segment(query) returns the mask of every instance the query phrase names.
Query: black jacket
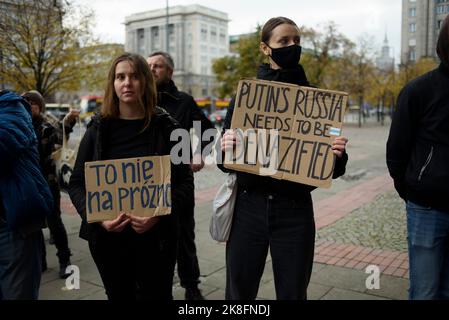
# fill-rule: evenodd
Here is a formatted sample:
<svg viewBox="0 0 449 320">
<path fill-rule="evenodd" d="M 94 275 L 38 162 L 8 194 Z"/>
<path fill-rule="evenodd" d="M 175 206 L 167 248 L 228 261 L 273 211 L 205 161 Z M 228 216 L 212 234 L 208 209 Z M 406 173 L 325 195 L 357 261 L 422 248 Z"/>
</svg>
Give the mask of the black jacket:
<svg viewBox="0 0 449 320">
<path fill-rule="evenodd" d="M 193 121 L 201 121 L 201 137 L 207 129 L 213 129 L 214 127 L 212 123 L 207 118 L 198 106 L 192 96 L 184 92 L 178 90 L 173 81 L 171 80 L 166 84 L 158 87 L 158 106 L 163 108 L 176 120 L 177 120 L 182 128 L 188 131 L 193 127 Z M 202 150 L 210 141 L 201 141 Z"/>
<path fill-rule="evenodd" d="M 84 164 L 91 161 L 108 160 L 103 158 L 104 151 L 103 146 L 106 145 L 105 140 L 108 139 L 108 129 L 109 123 L 108 118 L 102 118 L 96 115 L 91 122 L 81 142 L 78 153 L 74 170 L 70 181 L 69 190 L 69 194 L 72 201 L 82 219 L 82 223 L 80 231 L 80 237 L 86 240 L 91 240 L 101 226 L 98 224 L 87 224 L 86 218 Z M 157 224 L 166 224 L 167 228 L 173 228 L 177 222 L 173 220 L 181 209 L 187 205 L 192 206 L 194 188 L 193 181 L 193 174 L 189 166 L 185 164 L 175 165 L 172 164 L 171 169 L 172 199 L 172 214 L 167 216 L 161 217 L 161 221 Z M 170 142 L 170 136 L 171 132 L 179 127 L 175 121 L 169 114 L 160 108 L 156 108 L 156 113 L 153 117 L 149 127 L 146 131 L 148 135 L 148 156 L 157 155 L 169 155 L 172 147 L 174 143 Z"/>
<path fill-rule="evenodd" d="M 395 187 L 402 198 L 424 206 L 432 207 L 449 212 L 449 77 L 449 69 L 441 64 L 438 68 L 412 81 L 403 88 L 398 98 L 396 111 L 394 115 L 387 144 L 387 164 L 390 174 L 394 181 Z"/>
<path fill-rule="evenodd" d="M 292 182 L 285 180 L 280 180 L 264 176 L 260 176 L 248 173 L 237 172 L 237 182 L 240 190 L 259 190 L 262 192 L 268 192 L 274 190 L 296 197 L 296 196 L 309 193 L 315 189 L 315 187 L 307 185 Z M 277 70 L 271 69 L 269 65 L 265 64 L 259 67 L 257 75 L 257 79 L 289 83 L 304 86 L 310 86 L 302 66 L 298 64 L 298 68 L 289 70 Z M 333 177 L 334 179 L 344 175 L 346 168 L 346 164 L 348 160 L 348 154 L 345 152 L 342 158 L 337 158 L 335 165 Z M 232 99 L 224 122 L 223 133 L 230 128 L 233 114 L 235 99 Z M 217 166 L 224 172 L 230 172 L 230 170 L 226 169 L 221 163 Z"/>
</svg>

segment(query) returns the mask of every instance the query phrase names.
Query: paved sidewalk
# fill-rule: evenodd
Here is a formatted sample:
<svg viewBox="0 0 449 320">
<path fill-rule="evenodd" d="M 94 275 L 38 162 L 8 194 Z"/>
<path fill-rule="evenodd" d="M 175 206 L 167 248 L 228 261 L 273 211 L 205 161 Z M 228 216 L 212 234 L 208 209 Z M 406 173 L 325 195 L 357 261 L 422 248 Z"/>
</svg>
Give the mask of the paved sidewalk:
<svg viewBox="0 0 449 320">
<path fill-rule="evenodd" d="M 398 199 L 394 192 L 392 182 L 387 173 L 384 158 L 385 143 L 388 128 L 373 125 L 360 129 L 349 126 L 345 129 L 345 133 L 350 139 L 348 150 L 350 158 L 345 179 L 335 180 L 332 189 L 317 190 L 313 193 L 317 232 L 314 268 L 308 292 L 309 300 L 370 300 L 389 299 L 402 300 L 407 299 L 408 278 L 408 260 L 403 241 L 404 236 L 402 226 L 405 215 Z M 196 239 L 201 272 L 201 282 L 200 287 L 207 299 L 224 299 L 225 277 L 225 245 L 213 241 L 209 234 L 209 225 L 211 202 L 225 175 L 212 166 L 208 166 L 200 173 L 196 175 L 196 180 L 201 187 L 196 194 Z M 81 290 L 66 291 L 64 280 L 57 279 L 57 263 L 54 246 L 47 245 L 47 257 L 49 270 L 43 274 L 40 299 L 106 299 L 98 272 L 90 255 L 86 242 L 78 238 L 80 220 L 69 200 L 67 195 L 63 195 L 63 218 L 69 233 L 69 242 L 73 252 L 72 263 L 80 267 Z M 275 299 L 274 284 L 270 257 L 268 256 L 258 295 L 258 299 Z M 366 282 L 369 275 L 365 271 L 368 265 L 378 266 L 381 273 L 379 290 L 367 289 Z M 175 277 L 173 293 L 176 300 L 183 300 L 184 289 L 180 287 L 178 278 Z M 388 241 L 381 241 L 389 231 L 391 233 L 400 233 L 401 237 L 391 247 Z M 385 207 L 386 213 L 382 215 L 375 212 L 381 207 Z M 48 239 L 48 231 L 44 231 Z"/>
</svg>

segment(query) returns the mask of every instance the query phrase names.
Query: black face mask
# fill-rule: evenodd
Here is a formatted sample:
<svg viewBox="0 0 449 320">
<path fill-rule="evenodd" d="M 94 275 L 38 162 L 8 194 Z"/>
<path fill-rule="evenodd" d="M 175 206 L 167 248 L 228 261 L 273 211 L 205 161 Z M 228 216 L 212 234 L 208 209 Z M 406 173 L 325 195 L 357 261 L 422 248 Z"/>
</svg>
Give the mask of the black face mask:
<svg viewBox="0 0 449 320">
<path fill-rule="evenodd" d="M 295 44 L 287 47 L 277 48 L 272 48 L 266 44 L 272 51 L 271 58 L 277 65 L 283 69 L 291 69 L 297 67 L 301 57 L 302 50 L 301 46 Z"/>
</svg>

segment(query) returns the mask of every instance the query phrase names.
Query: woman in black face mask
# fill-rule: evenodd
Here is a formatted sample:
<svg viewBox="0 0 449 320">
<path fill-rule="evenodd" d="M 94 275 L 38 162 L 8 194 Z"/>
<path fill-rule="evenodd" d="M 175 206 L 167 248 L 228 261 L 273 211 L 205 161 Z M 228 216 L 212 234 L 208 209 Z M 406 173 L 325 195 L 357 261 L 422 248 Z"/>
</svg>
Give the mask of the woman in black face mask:
<svg viewBox="0 0 449 320">
<path fill-rule="evenodd" d="M 306 300 L 307 288 L 312 270 L 314 252 L 315 228 L 312 199 L 310 193 L 315 187 L 241 172 L 237 172 L 238 195 L 236 202 L 231 231 L 226 247 L 226 264 L 227 268 L 226 299 L 235 300 L 252 300 L 256 298 L 260 282 L 265 266 L 268 249 L 270 249 L 277 300 Z M 258 79 L 282 82 L 305 86 L 310 86 L 303 69 L 299 62 L 301 54 L 299 27 L 291 20 L 284 17 L 277 17 L 269 20 L 264 26 L 261 37 L 260 49 L 269 58 L 269 64 L 260 65 L 257 75 Z M 332 148 L 336 158 L 333 178 L 336 178 L 344 174 L 348 157 L 345 151 L 347 139 L 339 136 L 333 142 Z M 221 144 L 222 152 L 232 149 L 236 143 L 237 137 L 230 127 L 234 106 L 232 101 L 224 125 L 224 133 Z M 222 165 L 218 165 L 223 171 L 228 172 Z"/>
</svg>

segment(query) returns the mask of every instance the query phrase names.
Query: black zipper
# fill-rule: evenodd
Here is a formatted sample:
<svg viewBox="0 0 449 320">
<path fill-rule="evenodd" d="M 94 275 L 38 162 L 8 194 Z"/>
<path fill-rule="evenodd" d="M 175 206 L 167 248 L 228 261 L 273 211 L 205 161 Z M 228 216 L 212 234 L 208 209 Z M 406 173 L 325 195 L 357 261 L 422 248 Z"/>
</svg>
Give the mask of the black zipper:
<svg viewBox="0 0 449 320">
<path fill-rule="evenodd" d="M 418 179 L 418 181 L 421 181 L 423 174 L 426 169 L 430 163 L 432 159 L 433 155 L 433 149 L 434 151 L 433 145 L 425 163 L 421 169 Z"/>
</svg>

